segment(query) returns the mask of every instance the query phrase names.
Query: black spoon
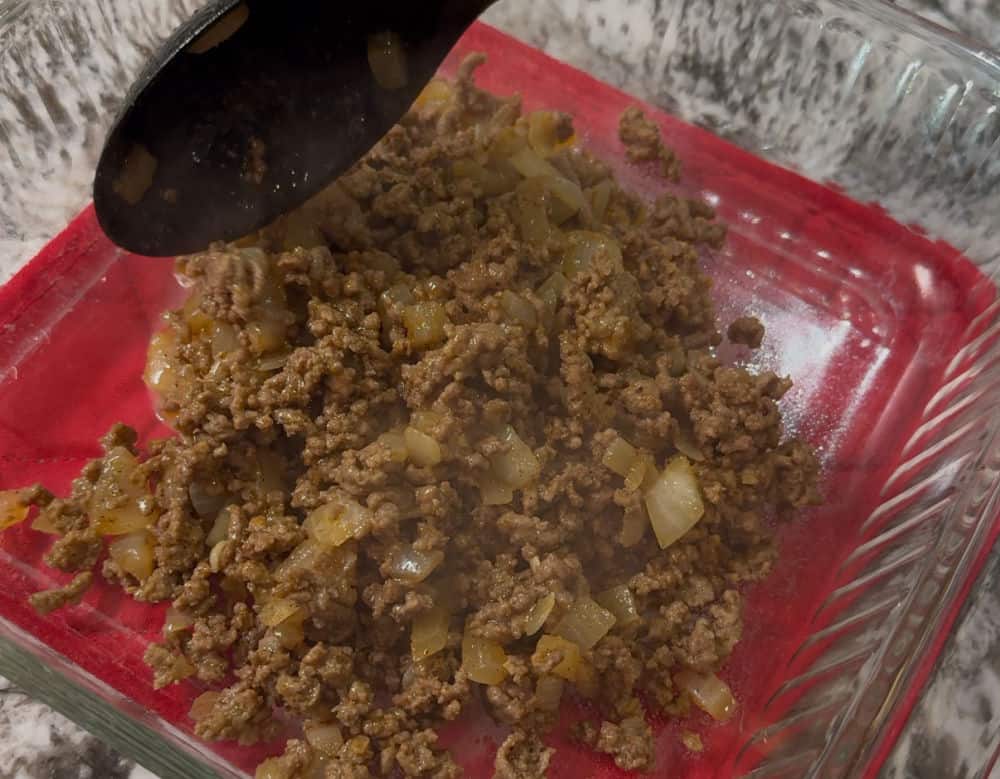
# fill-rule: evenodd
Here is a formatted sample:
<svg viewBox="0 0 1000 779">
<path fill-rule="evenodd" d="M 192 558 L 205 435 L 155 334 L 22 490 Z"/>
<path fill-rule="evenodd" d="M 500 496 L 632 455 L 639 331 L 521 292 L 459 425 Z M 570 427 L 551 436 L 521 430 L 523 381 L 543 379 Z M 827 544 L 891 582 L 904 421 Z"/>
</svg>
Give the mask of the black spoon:
<svg viewBox="0 0 1000 779">
<path fill-rule="evenodd" d="M 121 247 L 144 255 L 167 256 L 197 252 L 213 241 L 239 239 L 307 200 L 363 156 L 403 115 L 463 32 L 495 0 L 359 0 L 215 0 L 180 28 L 158 52 L 132 88 L 105 145 L 95 176 L 94 201 L 100 224 L 111 239 Z"/>
</svg>

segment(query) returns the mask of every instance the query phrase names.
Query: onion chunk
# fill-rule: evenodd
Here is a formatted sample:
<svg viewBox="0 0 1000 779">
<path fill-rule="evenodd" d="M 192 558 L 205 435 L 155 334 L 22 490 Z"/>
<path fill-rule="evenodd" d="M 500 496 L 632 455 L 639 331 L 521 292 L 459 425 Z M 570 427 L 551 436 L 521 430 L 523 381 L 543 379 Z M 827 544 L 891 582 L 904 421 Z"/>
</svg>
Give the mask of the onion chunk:
<svg viewBox="0 0 1000 779">
<path fill-rule="evenodd" d="M 389 561 L 389 570 L 392 577 L 404 583 L 413 585 L 424 581 L 441 563 L 444 559 L 444 553 L 439 550 L 428 552 L 417 550 L 408 545 L 394 552 Z"/>
<path fill-rule="evenodd" d="M 500 481 L 491 474 L 486 474 L 480 478 L 478 485 L 483 505 L 488 506 L 505 505 L 512 502 L 514 495 L 513 489 L 508 485 Z"/>
<path fill-rule="evenodd" d="M 509 448 L 507 452 L 491 456 L 491 463 L 494 474 L 500 481 L 514 489 L 523 488 L 539 476 L 541 469 L 541 464 L 530 447 L 522 440 L 512 426 L 508 424 L 499 437 Z"/>
<path fill-rule="evenodd" d="M 0 529 L 6 529 L 21 522 L 28 517 L 29 507 L 23 502 L 22 493 L 18 490 L 11 490 L 9 491 L 0 491 Z"/>
<path fill-rule="evenodd" d="M 109 545 L 109 553 L 111 558 L 122 570 L 140 581 L 144 581 L 152 574 L 154 566 L 154 552 L 151 534 L 145 530 L 121 536 Z"/>
<path fill-rule="evenodd" d="M 729 686 L 715 674 L 700 674 L 691 670 L 683 670 L 675 676 L 677 686 L 688 693 L 695 704 L 717 721 L 723 722 L 729 719 L 736 710 L 736 701 Z"/>
<path fill-rule="evenodd" d="M 411 655 L 414 661 L 419 661 L 431 656 L 444 649 L 447 643 L 450 616 L 442 606 L 435 606 L 427 612 L 416 617 L 413 623 L 411 634 Z"/>
<path fill-rule="evenodd" d="M 327 503 L 311 512 L 303 526 L 308 535 L 321 545 L 328 547 L 338 547 L 350 540 L 359 540 L 369 532 L 372 520 L 370 512 L 352 499 Z"/>
<path fill-rule="evenodd" d="M 544 596 L 530 609 L 525 617 L 524 626 L 524 633 L 529 636 L 533 635 L 539 631 L 544 625 L 554 607 L 556 599 L 555 594 L 551 592 Z"/>
<path fill-rule="evenodd" d="M 130 451 L 124 447 L 116 447 L 106 456 L 101 473 L 95 485 L 89 508 L 89 512 L 99 535 L 122 535 L 139 531 L 149 527 L 156 517 L 142 509 L 144 504 L 152 498 L 145 484 L 138 473 L 138 463 Z"/>
<path fill-rule="evenodd" d="M 704 515 L 704 507 L 696 477 L 689 461 L 683 455 L 673 458 L 646 494 L 645 502 L 651 523 L 661 548 L 665 549 L 675 543 L 689 531 Z"/>
<path fill-rule="evenodd" d="M 261 608 L 259 615 L 261 622 L 268 627 L 274 627 L 292 618 L 301 612 L 301 607 L 293 601 L 280 598 L 276 598 L 265 603 Z"/>
<path fill-rule="evenodd" d="M 551 668 L 550 672 L 566 680 L 575 682 L 578 678 L 584 665 L 579 647 L 574 643 L 558 636 L 545 634 L 540 637 L 532 658 L 533 667 L 540 669 L 548 665 L 552 660 L 550 655 L 557 652 L 561 659 Z"/>
<path fill-rule="evenodd" d="M 306 723 L 304 730 L 304 734 L 309 745 L 323 755 L 334 758 L 343 745 L 344 741 L 340 728 L 336 724 L 330 723 L 314 723 Z"/>
<path fill-rule="evenodd" d="M 462 666 L 466 671 L 470 679 L 480 684 L 493 685 L 501 683 L 506 677 L 507 673 L 504 667 L 507 657 L 503 647 L 497 642 L 472 635 L 467 631 L 463 638 L 462 647 Z"/>
<path fill-rule="evenodd" d="M 440 444 L 431 436 L 413 427 L 406 427 L 403 434 L 410 460 L 419 467 L 432 467 L 440 463 L 443 457 Z"/>
<path fill-rule="evenodd" d="M 621 437 L 617 437 L 608 448 L 602 459 L 602 464 L 618 475 L 623 477 L 627 476 L 638 454 L 637 450 Z"/>
<path fill-rule="evenodd" d="M 410 343 L 414 348 L 421 349 L 432 347 L 437 345 L 446 339 L 445 327 L 448 323 L 448 318 L 444 307 L 441 303 L 429 302 L 420 302 L 405 306 L 403 312 L 403 322 L 406 328 Z"/>
<path fill-rule="evenodd" d="M 582 650 L 589 650 L 595 645 L 609 632 L 616 622 L 615 616 L 609 611 L 601 606 L 589 597 L 584 597 L 577 600 L 566 615 L 557 624 L 554 631 L 557 635 L 577 645 Z"/>
<path fill-rule="evenodd" d="M 605 591 L 597 595 L 595 599 L 598 604 L 615 616 L 616 624 L 625 625 L 636 621 L 640 618 L 634 596 L 627 586 L 621 585 Z"/>
</svg>

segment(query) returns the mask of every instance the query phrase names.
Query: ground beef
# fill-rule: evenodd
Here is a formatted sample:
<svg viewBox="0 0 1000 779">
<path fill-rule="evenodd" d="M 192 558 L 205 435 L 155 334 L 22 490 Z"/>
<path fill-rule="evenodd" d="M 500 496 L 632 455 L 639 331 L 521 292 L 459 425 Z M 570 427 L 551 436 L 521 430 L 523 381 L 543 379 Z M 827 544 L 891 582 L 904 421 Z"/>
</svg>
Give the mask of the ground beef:
<svg viewBox="0 0 1000 779">
<path fill-rule="evenodd" d="M 32 605 L 40 614 L 47 614 L 66 605 L 73 605 L 79 603 L 86 591 L 92 583 L 93 575 L 89 570 L 76 575 L 68 585 L 34 594 L 29 598 Z"/>
<path fill-rule="evenodd" d="M 140 600 L 172 602 L 163 640 L 145 653 L 157 687 L 194 677 L 212 687 L 191 708 L 198 736 L 250 743 L 271 737 L 292 716 L 305 722 L 304 735 L 262 766 L 260 775 L 288 779 L 384 776 L 455 777 L 461 771 L 436 741 L 436 729 L 480 699 L 494 719 L 514 730 L 496 754 L 497 777 L 542 777 L 553 754 L 541 739 L 556 722 L 562 698 L 583 697 L 599 723 L 581 726 L 582 738 L 626 770 L 653 770 L 653 739 L 644 704 L 667 716 L 684 714 L 692 703 L 677 674 L 715 674 L 740 640 L 744 618 L 740 585 L 766 576 L 777 554 L 764 518 L 816 502 L 817 461 L 807 444 L 784 436 L 778 404 L 790 381 L 721 364 L 713 350 L 722 341 L 702 259 L 726 237 L 707 204 L 667 194 L 649 203 L 618 187 L 605 164 L 576 147 L 570 117 L 545 112 L 522 118 L 519 99 L 498 99 L 474 87 L 472 57 L 452 85 L 437 81 L 379 145 L 328 190 L 258 234 L 178 261 L 191 293 L 153 341 L 146 378 L 176 436 L 154 444 L 139 458 L 133 431 L 117 425 L 103 441 L 106 455 L 86 467 L 66 500 L 35 489 L 28 497 L 58 538 L 47 559 L 60 570 L 81 572 L 71 586 L 32 599 L 44 611 L 78 599 L 106 547 L 102 573 Z M 680 463 L 703 501 L 703 514 L 682 538 L 661 550 L 646 514 L 646 489 L 670 463 Z M 622 117 L 621 136 L 633 161 L 655 162 L 673 179 L 680 167 L 652 122 L 632 108 Z M 591 647 L 565 643 L 570 618 L 584 610 L 611 618 Z M 759 346 L 760 323 L 744 317 L 728 328 L 730 341 Z M 594 601 L 625 591 L 634 611 L 616 619 Z"/>
<path fill-rule="evenodd" d="M 731 343 L 744 345 L 754 349 L 759 348 L 762 343 L 765 331 L 763 324 L 755 317 L 746 316 L 738 318 L 731 323 L 727 331 L 727 337 Z"/>
<path fill-rule="evenodd" d="M 675 181 L 680 178 L 681 166 L 680 161 L 672 150 L 663 142 L 659 127 L 653 122 L 637 107 L 631 106 L 625 110 L 620 120 L 619 129 L 619 136 L 625 147 L 628 159 L 635 162 L 656 162 L 660 172 L 664 177 Z"/>
<path fill-rule="evenodd" d="M 606 721 L 602 723 L 594 746 L 599 751 L 611 755 L 620 768 L 631 771 L 647 771 L 652 767 L 653 753 L 650 727 L 642 717 L 628 717 L 619 724 Z"/>
<path fill-rule="evenodd" d="M 555 750 L 546 747 L 536 733 L 527 733 L 521 730 L 514 730 L 499 748 L 495 761 L 495 779 L 544 779 L 549 764 Z"/>
</svg>

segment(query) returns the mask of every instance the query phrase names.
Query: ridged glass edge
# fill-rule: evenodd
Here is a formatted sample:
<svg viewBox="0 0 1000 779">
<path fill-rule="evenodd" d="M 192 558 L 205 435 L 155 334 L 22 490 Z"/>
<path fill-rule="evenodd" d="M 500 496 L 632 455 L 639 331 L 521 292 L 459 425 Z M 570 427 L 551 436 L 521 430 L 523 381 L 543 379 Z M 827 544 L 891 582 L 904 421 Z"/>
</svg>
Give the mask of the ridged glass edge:
<svg viewBox="0 0 1000 779">
<path fill-rule="evenodd" d="M 7 620 L 0 619 L 0 673 L 33 698 L 47 705 L 164 779 L 247 779 L 245 774 L 226 769 L 220 761 L 207 754 L 193 754 L 189 751 L 191 742 L 182 734 L 171 735 L 169 725 L 160 730 L 142 723 L 141 719 L 154 719 L 156 715 L 149 712 L 127 713 L 105 698 L 109 695 L 126 699 L 73 665 L 63 657 Z"/>
<path fill-rule="evenodd" d="M 851 746 L 852 729 L 864 726 L 851 762 L 852 776 L 860 776 L 873 767 L 872 762 L 890 734 L 885 727 L 900 714 L 899 707 L 919 672 L 921 663 L 943 624 L 959 605 L 958 600 L 989 532 L 996 522 L 1000 501 L 1000 440 L 997 434 L 997 425 L 993 423 L 989 439 L 981 449 L 976 463 L 966 468 L 986 478 L 978 495 L 967 495 L 956 505 L 950 522 L 943 528 L 935 549 L 937 556 L 929 561 L 928 568 L 909 594 L 909 601 L 886 644 L 908 627 L 911 620 L 918 620 L 917 632 L 895 671 L 886 673 L 886 679 L 878 680 L 879 671 L 890 669 L 876 668 L 871 682 L 859 691 L 853 716 L 844 717 L 839 733 L 832 738 L 817 770 L 833 769 L 833 773 L 818 774 L 828 776 L 836 775 L 842 763 L 837 747 Z M 920 595 L 923 586 L 936 578 L 940 587 L 933 607 L 923 613 Z M 934 570 L 942 565 L 940 558 L 950 556 L 947 551 L 964 535 L 959 550 L 954 551 L 959 560 L 946 568 L 947 572 Z"/>
</svg>

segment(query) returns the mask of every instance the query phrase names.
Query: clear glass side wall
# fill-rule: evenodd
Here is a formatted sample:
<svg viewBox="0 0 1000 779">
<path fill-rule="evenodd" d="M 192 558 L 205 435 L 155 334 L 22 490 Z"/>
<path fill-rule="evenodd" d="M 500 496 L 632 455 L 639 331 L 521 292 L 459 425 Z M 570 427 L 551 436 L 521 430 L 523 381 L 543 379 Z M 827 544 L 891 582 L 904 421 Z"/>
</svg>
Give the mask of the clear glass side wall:
<svg viewBox="0 0 1000 779">
<path fill-rule="evenodd" d="M 745 0 L 503 0 L 489 18 L 512 33 L 595 76 L 710 129 L 752 151 L 822 181 L 833 181 L 858 200 L 876 200 L 903 222 L 916 223 L 964 252 L 995 280 L 1000 251 L 991 231 L 991 217 L 1000 211 L 1000 110 L 1000 69 L 992 54 L 971 50 L 959 39 L 947 37 L 885 4 L 847 0 L 767 2 Z M 200 3 L 195 0 L 0 0 L 0 283 L 7 278 L 85 204 L 99 147 L 120 95 L 157 41 Z M 851 776 L 863 763 L 911 670 L 946 610 L 996 508 L 999 461 L 994 422 L 988 423 L 973 452 L 953 474 L 954 483 L 968 486 L 947 508 L 932 556 L 897 583 L 900 602 L 867 650 L 870 656 L 862 671 L 843 681 L 851 695 L 840 710 L 814 714 L 792 751 L 773 756 L 753 776 Z M 1 624 L 0 671 L 165 776 L 212 776 L 210 769 L 197 767 L 162 723 L 139 723 L 124 701 L 92 688 L 86 677 L 45 654 L 44 649 Z M 956 370 L 980 370 L 992 381 L 992 341 L 971 339 Z M 945 437 L 996 401 L 992 388 L 937 431 Z M 950 454 L 929 454 L 927 468 L 947 468 Z M 992 321 L 979 323 L 986 334 L 1000 326 Z"/>
</svg>

